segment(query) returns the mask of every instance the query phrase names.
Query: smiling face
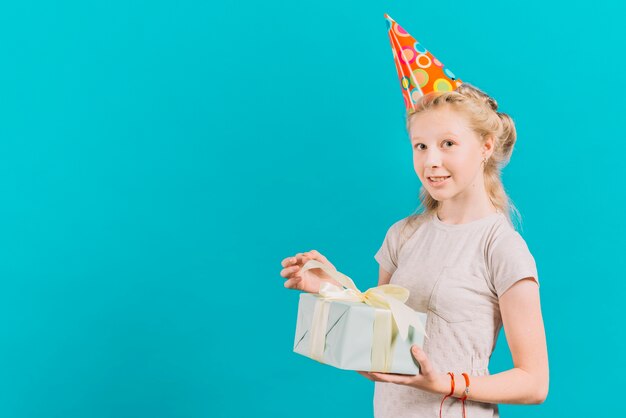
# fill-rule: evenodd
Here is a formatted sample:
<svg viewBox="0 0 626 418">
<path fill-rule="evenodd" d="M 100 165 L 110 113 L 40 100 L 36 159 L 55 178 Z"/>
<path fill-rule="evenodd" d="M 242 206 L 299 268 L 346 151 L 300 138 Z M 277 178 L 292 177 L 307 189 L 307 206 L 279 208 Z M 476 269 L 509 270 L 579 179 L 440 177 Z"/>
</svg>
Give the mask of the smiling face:
<svg viewBox="0 0 626 418">
<path fill-rule="evenodd" d="M 412 116 L 409 133 L 413 150 L 413 161 L 415 171 L 421 182 L 432 198 L 440 202 L 448 200 L 464 200 L 476 193 L 485 193 L 483 172 L 481 163 L 483 158 L 491 156 L 493 148 L 493 141 L 489 139 L 482 141 L 480 135 L 471 129 L 466 116 L 448 106 L 423 111 Z"/>
</svg>

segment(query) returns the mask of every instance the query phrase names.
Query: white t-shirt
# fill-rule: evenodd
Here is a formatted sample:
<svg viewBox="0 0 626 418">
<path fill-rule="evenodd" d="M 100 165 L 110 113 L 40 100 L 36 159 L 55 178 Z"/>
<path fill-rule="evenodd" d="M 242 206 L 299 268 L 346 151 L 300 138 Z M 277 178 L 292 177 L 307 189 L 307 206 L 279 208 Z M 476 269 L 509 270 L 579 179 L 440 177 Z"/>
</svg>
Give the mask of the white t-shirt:
<svg viewBox="0 0 626 418">
<path fill-rule="evenodd" d="M 392 274 L 390 283 L 405 287 L 411 292 L 407 304 L 416 311 L 427 312 L 426 334 L 430 337 L 425 340 L 423 349 L 435 368 L 444 373 L 451 371 L 456 375 L 466 372 L 471 376 L 489 375 L 488 365 L 502 324 L 498 299 L 518 280 L 531 277 L 539 284 L 535 261 L 522 237 L 511 225 L 502 213 L 497 213 L 469 223 L 456 225 L 442 223 L 435 214 L 423 223 L 404 240 L 401 234 L 408 217 L 396 222 L 389 228 L 382 245 L 374 257 L 385 270 Z M 442 396 L 402 385 L 375 382 L 374 413 L 376 418 L 438 417 Z M 468 417 L 472 418 L 499 417 L 498 405 L 467 400 L 465 404 Z M 462 418 L 461 400 L 450 396 L 443 404 L 443 417 Z"/>
</svg>

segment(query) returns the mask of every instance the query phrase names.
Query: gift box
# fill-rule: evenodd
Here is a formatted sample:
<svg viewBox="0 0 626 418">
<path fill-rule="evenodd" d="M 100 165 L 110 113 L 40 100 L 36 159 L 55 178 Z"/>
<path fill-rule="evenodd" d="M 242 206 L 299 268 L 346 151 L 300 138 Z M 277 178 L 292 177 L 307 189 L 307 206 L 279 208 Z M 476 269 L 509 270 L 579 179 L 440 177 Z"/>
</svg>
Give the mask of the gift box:
<svg viewBox="0 0 626 418">
<path fill-rule="evenodd" d="M 413 358 L 410 349 L 413 344 L 422 347 L 425 335 L 426 313 L 416 312 L 404 304 L 409 294 L 408 289 L 395 285 L 383 285 L 360 292 L 349 277 L 315 260 L 310 260 L 302 267 L 302 272 L 312 268 L 320 268 L 344 287 L 342 289 L 328 282 L 323 282 L 319 294 L 301 293 L 299 303 L 293 352 L 341 369 L 406 374 L 419 374 L 419 363 Z"/>
</svg>

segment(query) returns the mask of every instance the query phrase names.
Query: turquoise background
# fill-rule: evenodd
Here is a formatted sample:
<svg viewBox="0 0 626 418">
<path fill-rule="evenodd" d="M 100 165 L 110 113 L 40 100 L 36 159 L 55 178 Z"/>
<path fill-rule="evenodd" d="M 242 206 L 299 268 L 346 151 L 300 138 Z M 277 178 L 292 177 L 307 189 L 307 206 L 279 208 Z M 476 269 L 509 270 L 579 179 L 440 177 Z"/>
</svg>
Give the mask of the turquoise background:
<svg viewBox="0 0 626 418">
<path fill-rule="evenodd" d="M 267 417 L 371 416 L 373 384 L 356 373 L 324 366 L 292 352 L 298 293 L 283 289 L 280 260 L 298 252 L 317 249 L 365 289 L 376 284 L 378 267 L 373 257 L 390 225 L 416 209 L 418 187 L 403 122 L 404 110 L 383 16 L 387 12 L 461 78 L 492 94 L 517 123 L 518 144 L 504 176 L 506 187 L 523 215 L 523 234 L 538 263 L 551 373 L 550 395 L 542 406 L 501 405 L 502 417 L 592 416 L 621 409 L 613 396 L 623 378 L 624 214 L 624 96 L 621 83 L 624 67 L 624 8 L 613 1 L 598 1 L 579 7 L 569 2 L 484 2 L 285 1 L 109 1 L 5 2 L 0 8 L 0 414 L 4 417 Z M 489 370 L 495 374 L 513 365 L 502 333 Z"/>
</svg>

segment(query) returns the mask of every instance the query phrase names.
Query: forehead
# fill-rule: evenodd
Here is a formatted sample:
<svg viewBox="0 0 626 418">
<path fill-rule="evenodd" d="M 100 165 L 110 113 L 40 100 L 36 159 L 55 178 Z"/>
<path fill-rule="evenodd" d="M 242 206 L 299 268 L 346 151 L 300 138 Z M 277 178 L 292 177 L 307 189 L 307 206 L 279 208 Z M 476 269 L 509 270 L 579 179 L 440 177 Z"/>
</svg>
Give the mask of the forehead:
<svg viewBox="0 0 626 418">
<path fill-rule="evenodd" d="M 435 138 L 436 139 L 442 136 L 448 135 L 452 135 L 460 137 L 470 135 L 473 133 L 465 116 L 459 112 L 443 106 L 442 108 L 432 109 L 416 114 L 411 117 L 410 128 L 409 132 L 411 140 Z"/>
</svg>

